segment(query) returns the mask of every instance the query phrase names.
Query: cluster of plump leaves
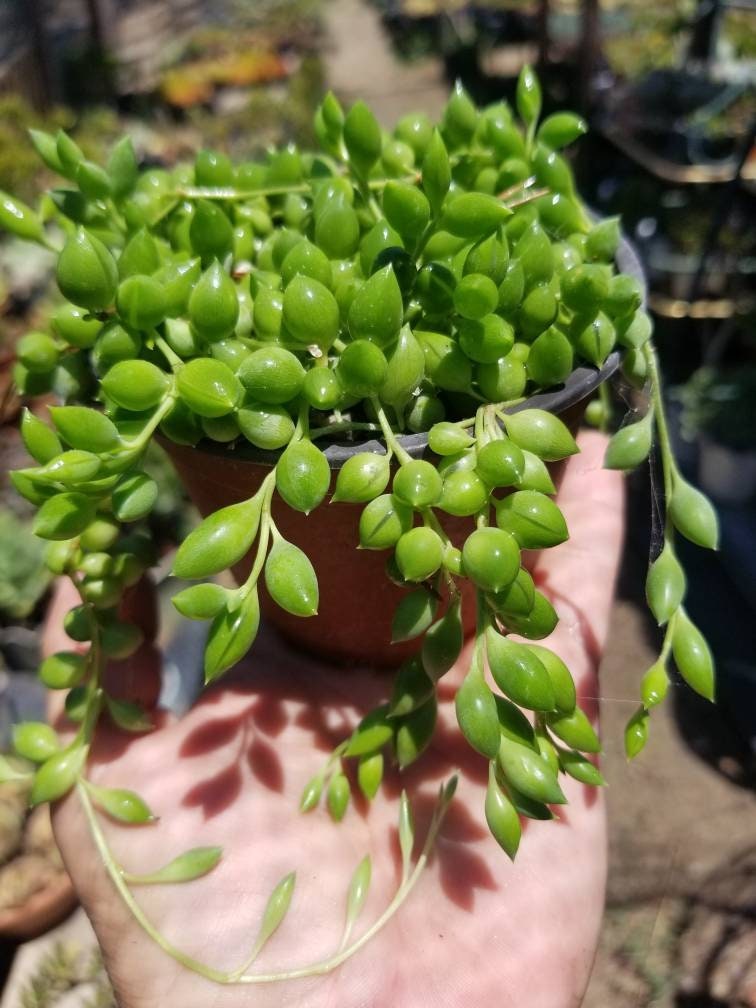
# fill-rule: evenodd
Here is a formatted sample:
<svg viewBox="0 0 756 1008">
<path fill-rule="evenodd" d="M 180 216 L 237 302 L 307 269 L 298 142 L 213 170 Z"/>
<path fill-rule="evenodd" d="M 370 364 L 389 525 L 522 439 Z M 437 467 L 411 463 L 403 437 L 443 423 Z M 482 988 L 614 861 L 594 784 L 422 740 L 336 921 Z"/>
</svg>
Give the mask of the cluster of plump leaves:
<svg viewBox="0 0 756 1008">
<path fill-rule="evenodd" d="M 457 691 L 455 703 L 459 726 L 470 746 L 491 762 L 485 812 L 492 833 L 512 858 L 521 835 L 520 817 L 553 818 L 549 806 L 566 801 L 557 779 L 561 771 L 589 784 L 602 784 L 602 777 L 587 755 L 599 751 L 599 742 L 585 714 L 577 707 L 574 681 L 562 660 L 552 650 L 532 642 L 548 637 L 557 625 L 557 614 L 523 563 L 522 552 L 555 547 L 569 536 L 563 516 L 551 496 L 556 492 L 547 465 L 576 453 L 578 447 L 565 425 L 552 414 L 533 408 L 498 417 L 493 407 L 481 407 L 474 438 L 463 424 L 444 421 L 431 427 L 428 441 L 439 461 L 405 459 L 391 472 L 386 458 L 366 453 L 355 455 L 339 473 L 335 494 L 340 501 L 367 502 L 360 521 L 360 545 L 367 549 L 394 549 L 388 568 L 396 581 L 410 589 L 400 602 L 393 621 L 393 639 L 398 642 L 422 638 L 421 650 L 400 667 L 390 701 L 368 714 L 346 744 L 304 790 L 302 808 L 314 808 L 324 790 L 331 815 L 338 819 L 344 814 L 351 792 L 341 759 L 356 757 L 358 787 L 371 799 L 381 782 L 387 746 L 402 768 L 415 761 L 431 741 L 437 716 L 436 684 L 456 665 L 465 644 L 460 577 L 474 584 L 478 600 L 478 630 L 472 667 Z M 443 529 L 445 516 L 476 517 L 461 549 L 453 544 Z M 499 693 L 490 688 L 483 671 L 486 663 Z M 509 639 L 514 632 L 526 642 Z M 533 713 L 534 726 L 523 711 Z"/>
<path fill-rule="evenodd" d="M 176 596 L 176 607 L 190 619 L 212 620 L 205 657 L 206 679 L 214 679 L 243 657 L 258 633 L 258 578 L 281 608 L 304 618 L 317 612 L 318 580 L 306 553 L 280 536 L 269 511 L 274 491 L 292 508 L 308 514 L 328 497 L 333 475 L 319 444 L 332 431 L 382 431 L 388 451 L 356 454 L 339 472 L 332 500 L 363 505 L 359 535 L 362 548 L 393 551 L 389 575 L 408 589 L 393 621 L 396 641 L 418 639 L 419 653 L 400 669 L 392 699 L 368 718 L 304 795 L 303 807 L 314 807 L 324 789 L 334 818 L 343 816 L 350 794 L 340 757 L 356 757 L 361 790 L 372 797 L 381 782 L 384 746 L 406 767 L 429 742 L 436 719 L 436 684 L 460 656 L 463 634 L 459 578 L 476 587 L 479 612 L 475 664 L 456 697 L 460 730 L 492 766 L 485 813 L 496 837 L 511 855 L 517 847 L 520 814 L 549 818 L 549 805 L 562 801 L 558 771 L 598 784 L 601 776 L 584 754 L 597 751 L 597 740 L 575 700 L 570 674 L 552 651 L 507 636 L 538 640 L 552 632 L 557 616 L 521 562 L 521 551 L 553 547 L 568 536 L 547 465 L 577 450 L 561 421 L 539 410 L 505 411 L 531 392 L 563 383 L 578 362 L 601 366 L 616 347 L 623 349 L 625 374 L 638 385 L 646 381 L 651 327 L 637 281 L 612 269 L 620 233 L 616 219 L 592 224 L 576 195 L 570 166 L 560 151 L 585 132 L 582 119 L 565 111 L 540 120 L 540 88 L 527 68 L 517 87 L 516 115 L 503 101 L 479 110 L 457 85 L 437 128 L 423 115 L 407 116 L 387 135 L 362 101 L 345 111 L 330 93 L 316 112 L 317 154 L 286 147 L 260 161 L 233 165 L 222 153 L 201 151 L 192 166 L 140 170 L 129 138 L 117 144 L 105 168 L 88 162 L 67 134 L 32 136 L 39 154 L 68 184 L 49 193 L 36 211 L 7 195 L 0 196 L 0 225 L 18 235 L 59 249 L 55 276 L 63 298 L 45 332 L 30 332 L 19 343 L 15 380 L 27 395 L 54 390 L 65 404 L 51 410 L 52 427 L 27 411 L 21 431 L 35 465 L 14 474 L 15 487 L 37 507 L 36 534 L 50 541 L 50 569 L 73 576 L 83 600 L 65 619 L 70 637 L 93 643 L 88 655 L 61 652 L 45 662 L 40 672 L 47 686 L 68 690 L 67 710 L 83 727 L 69 748 L 45 752 L 36 798 L 58 797 L 77 778 L 95 717 L 103 706 L 125 727 L 144 728 L 141 712 L 104 696 L 99 678 L 103 660 L 128 656 L 140 643 L 139 630 L 118 618 L 121 595 L 154 560 L 148 539 L 132 526 L 150 514 L 159 489 L 140 466 L 154 432 L 182 446 L 206 441 L 278 452 L 271 476 L 255 496 L 211 514 L 183 543 L 174 562 L 177 576 L 199 582 Z M 610 465 L 638 462 L 650 445 L 651 419 L 620 431 L 610 452 Z M 669 611 L 679 579 L 663 553 L 650 574 L 652 606 Z M 207 580 L 257 549 L 247 583 L 229 590 Z M 697 660 L 683 613 L 676 612 L 675 656 L 683 671 Z M 394 436 L 429 430 L 430 457 L 411 460 Z M 678 480 L 671 510 L 678 528 L 691 523 L 690 488 Z M 444 533 L 445 516 L 469 517 L 471 532 L 460 550 Z M 482 674 L 486 661 L 500 693 L 495 696 Z M 521 709 L 535 712 L 534 728 Z"/>
</svg>

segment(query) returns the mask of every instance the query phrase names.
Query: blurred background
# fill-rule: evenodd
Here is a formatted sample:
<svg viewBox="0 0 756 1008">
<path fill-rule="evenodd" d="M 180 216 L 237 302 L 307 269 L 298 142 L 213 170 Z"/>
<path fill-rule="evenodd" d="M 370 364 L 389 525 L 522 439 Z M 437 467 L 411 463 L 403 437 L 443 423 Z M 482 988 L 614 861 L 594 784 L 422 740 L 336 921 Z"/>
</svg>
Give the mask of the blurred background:
<svg viewBox="0 0 756 1008">
<path fill-rule="evenodd" d="M 591 131 L 574 153 L 581 195 L 600 213 L 619 213 L 644 262 L 679 458 L 687 475 L 712 497 L 722 520 L 723 544 L 717 555 L 687 550 L 691 614 L 712 643 L 719 669 L 719 705 L 713 709 L 677 683 L 671 701 L 653 717 L 651 742 L 639 760 L 628 766 L 621 749 L 622 726 L 636 704 L 639 677 L 656 656 L 660 638 L 644 607 L 642 589 L 649 552 L 650 475 L 645 470 L 628 479 L 628 535 L 609 645 L 603 664 L 602 716 L 610 815 L 611 862 L 605 927 L 585 1008 L 756 1008 L 756 382 L 756 0 L 327 0 L 4 0 L 0 5 L 0 187 L 32 202 L 50 180 L 27 139 L 28 128 L 69 128 L 87 156 L 98 162 L 124 129 L 132 135 L 143 164 L 174 164 L 204 145 L 246 158 L 282 141 L 310 145 L 313 108 L 330 86 L 344 102 L 365 97 L 387 128 L 408 110 L 439 114 L 457 77 L 480 103 L 511 97 L 522 63 L 536 63 L 544 83 L 546 111 L 572 107 L 587 116 Z M 16 338 L 32 327 L 43 327 L 54 295 L 50 256 L 33 246 L 2 239 L 0 260 L 0 748 L 14 720 L 39 715 L 43 701 L 35 680 L 39 625 L 50 585 L 24 502 L 8 486 L 4 474 L 25 458 L 15 427 L 20 406 L 10 384 Z M 115 1006 L 91 934 L 80 912 L 41 939 L 20 941 L 56 918 L 36 919 L 41 889 L 56 891 L 58 919 L 73 903 L 44 817 L 26 820 L 15 796 L 0 790 L 0 1008 Z M 167 547 L 178 539 L 193 518 L 164 461 L 152 460 L 164 490 L 152 533 Z M 168 609 L 162 639 L 170 645 L 174 625 Z"/>
</svg>

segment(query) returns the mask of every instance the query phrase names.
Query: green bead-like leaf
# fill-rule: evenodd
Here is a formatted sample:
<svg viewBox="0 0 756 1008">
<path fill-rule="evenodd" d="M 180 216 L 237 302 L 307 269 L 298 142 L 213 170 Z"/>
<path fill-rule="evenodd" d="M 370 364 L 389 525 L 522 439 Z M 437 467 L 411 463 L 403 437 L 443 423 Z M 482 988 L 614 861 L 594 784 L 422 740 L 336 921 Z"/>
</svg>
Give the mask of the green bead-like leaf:
<svg viewBox="0 0 756 1008">
<path fill-rule="evenodd" d="M 58 285 L 64 296 L 75 304 L 93 311 L 100 311 L 110 306 L 114 300 L 118 279 L 116 262 L 107 247 L 96 237 L 80 227 L 66 242 L 58 259 L 56 276 Z"/>
<path fill-rule="evenodd" d="M 134 875 L 127 872 L 127 881 L 131 884 L 167 884 L 191 881 L 207 874 L 219 863 L 222 855 L 222 848 L 214 846 L 193 848 L 183 853 L 155 872 L 141 875 Z"/>
<path fill-rule="evenodd" d="M 566 799 L 551 768 L 544 758 L 530 748 L 503 736 L 502 738 L 497 760 L 505 779 L 523 794 L 533 800 L 549 804 L 558 804 L 565 803 Z"/>
<path fill-rule="evenodd" d="M 477 529 L 470 534 L 464 544 L 462 552 L 463 567 L 466 575 L 482 590 L 488 592 L 499 592 L 511 584 L 517 575 L 520 568 L 520 551 L 515 537 L 508 532 L 497 528 L 486 527 Z"/>
<path fill-rule="evenodd" d="M 240 381 L 229 367 L 221 361 L 207 357 L 193 359 L 183 366 L 178 374 L 177 389 L 181 398 L 191 410 L 200 416 L 210 418 L 222 417 L 233 411 L 242 398 L 243 391 Z"/>
<path fill-rule="evenodd" d="M 598 768 L 588 759 L 579 752 L 560 750 L 558 754 L 560 767 L 566 774 L 583 783 L 592 786 L 604 786 L 606 782 Z"/>
<path fill-rule="evenodd" d="M 450 198 L 446 203 L 441 225 L 448 232 L 462 238 L 476 240 L 494 231 L 511 216 L 512 211 L 493 196 L 482 193 L 470 192 Z"/>
<path fill-rule="evenodd" d="M 12 733 L 13 750 L 20 756 L 35 763 L 43 763 L 60 750 L 60 742 L 54 729 L 46 723 L 40 722 L 24 722 L 14 726 Z"/>
<path fill-rule="evenodd" d="M 205 271 L 195 285 L 188 302 L 189 319 L 195 331 L 206 340 L 217 340 L 227 337 L 233 332 L 239 317 L 239 303 L 234 282 L 216 259 Z"/>
<path fill-rule="evenodd" d="M 579 449 L 573 437 L 563 422 L 552 414 L 540 409 L 525 409 L 506 417 L 506 427 L 509 438 L 524 451 L 531 452 L 544 461 L 556 461 L 577 453 Z"/>
<path fill-rule="evenodd" d="M 448 153 L 437 128 L 433 133 L 425 153 L 422 164 L 422 183 L 425 194 L 430 204 L 434 217 L 438 216 L 450 185 L 451 175 Z"/>
<path fill-rule="evenodd" d="M 57 149 L 55 138 L 50 134 L 40 130 L 30 129 L 28 132 L 32 143 L 37 153 L 46 166 L 58 174 L 64 174 L 64 170 Z"/>
<path fill-rule="evenodd" d="M 119 406 L 136 412 L 150 409 L 162 401 L 170 382 L 169 376 L 154 364 L 145 360 L 122 360 L 113 365 L 101 381 L 101 387 L 106 396 Z"/>
<path fill-rule="evenodd" d="M 610 441 L 605 455 L 604 464 L 605 468 L 626 470 L 633 469 L 647 458 L 651 450 L 653 434 L 653 411 L 650 411 L 639 421 L 627 425 L 615 433 Z"/>
<path fill-rule="evenodd" d="M 276 467 L 276 489 L 285 502 L 294 509 L 308 514 L 322 502 L 329 488 L 331 475 L 327 459 L 319 449 L 309 440 L 302 440 L 289 445 L 281 457 Z"/>
<path fill-rule="evenodd" d="M 205 651 L 204 668 L 206 683 L 212 682 L 243 658 L 253 643 L 258 631 L 260 617 L 257 591 L 249 591 L 239 607 L 232 612 L 227 609 L 222 610 L 215 618 L 211 626 Z"/>
<path fill-rule="evenodd" d="M 134 624 L 117 621 L 110 621 L 101 628 L 100 642 L 104 653 L 109 657 L 121 660 L 130 656 L 140 647 L 144 639 L 143 631 Z"/>
<path fill-rule="evenodd" d="M 495 612 L 502 615 L 511 616 L 512 614 L 526 616 L 533 610 L 535 602 L 535 589 L 532 577 L 527 570 L 521 568 L 509 586 L 497 593 L 489 595 L 489 601 Z"/>
<path fill-rule="evenodd" d="M 179 548 L 174 561 L 173 572 L 175 576 L 187 579 L 198 579 L 208 577 L 232 566 L 241 560 L 250 548 L 257 534 L 261 507 L 260 500 L 255 497 L 248 500 L 222 508 L 208 516 L 184 541 Z"/>
<path fill-rule="evenodd" d="M 50 407 L 52 420 L 62 437 L 71 448 L 87 450 L 98 454 L 107 452 L 118 446 L 120 439 L 117 428 L 110 419 L 98 411 L 87 407 L 77 406 Z"/>
<path fill-rule="evenodd" d="M 587 130 L 587 124 L 581 117 L 571 112 L 559 112 L 546 117 L 538 128 L 537 139 L 553 150 L 567 146 L 584 134 Z"/>
<path fill-rule="evenodd" d="M 407 248 L 412 248 L 427 227 L 431 214 L 431 208 L 428 200 L 421 190 L 412 184 L 391 180 L 385 186 L 383 196 L 383 211 L 389 223 L 401 236 Z"/>
<path fill-rule="evenodd" d="M 195 208 L 189 227 L 189 238 L 193 252 L 207 260 L 215 258 L 221 259 L 231 250 L 233 242 L 233 228 L 229 218 L 220 205 L 210 200 L 200 199 L 195 204 Z"/>
<path fill-rule="evenodd" d="M 273 545 L 265 565 L 265 583 L 270 596 L 281 608 L 294 615 L 302 617 L 314 616 L 317 612 L 319 596 L 317 577 L 311 562 L 304 552 L 292 543 L 280 540 Z"/>
<path fill-rule="evenodd" d="M 380 127 L 371 110 L 363 101 L 358 101 L 351 108 L 345 118 L 343 126 L 343 139 L 351 161 L 358 173 L 366 177 L 368 172 L 378 160 L 381 154 L 382 140 Z"/>
<path fill-rule="evenodd" d="M 384 765 L 384 757 L 382 752 L 366 754 L 359 757 L 357 775 L 359 788 L 368 800 L 372 800 L 377 793 L 383 777 Z"/>
<path fill-rule="evenodd" d="M 523 477 L 525 473 L 525 461 L 523 451 L 508 438 L 502 437 L 489 442 L 481 447 L 477 452 L 476 471 L 486 484 L 492 487 L 510 486 L 518 483 Z"/>
<path fill-rule="evenodd" d="M 112 496 L 113 514 L 120 522 L 133 522 L 145 517 L 151 512 L 158 498 L 158 485 L 152 478 L 143 473 L 136 473 L 123 478 L 113 490 Z"/>
<path fill-rule="evenodd" d="M 45 241 L 42 223 L 39 217 L 32 208 L 21 201 L 0 190 L 0 230 L 4 230 L 24 240 L 41 243 Z"/>
<path fill-rule="evenodd" d="M 116 298 L 117 311 L 124 324 L 133 330 L 151 331 L 166 318 L 166 304 L 162 284 L 152 277 L 139 274 L 128 276 L 120 283 Z"/>
<path fill-rule="evenodd" d="M 397 643 L 413 639 L 425 632 L 431 624 L 435 617 L 438 605 L 438 599 L 423 587 L 406 595 L 400 602 L 394 615 L 392 623 L 392 642 Z"/>
<path fill-rule="evenodd" d="M 421 654 L 424 669 L 433 681 L 437 681 L 451 669 L 460 656 L 464 641 L 461 614 L 461 601 L 457 598 L 451 602 L 445 614 L 427 631 L 423 644 Z"/>
<path fill-rule="evenodd" d="M 492 692 L 486 683 L 481 671 L 473 669 L 466 677 L 456 694 L 455 705 L 458 723 L 465 738 L 474 749 L 490 760 L 496 759 L 500 743 L 500 730 L 496 703 Z"/>
<path fill-rule="evenodd" d="M 669 514 L 677 530 L 689 540 L 705 548 L 718 549 L 719 532 L 717 515 L 711 504 L 703 494 L 680 477 L 676 477 L 673 487 L 672 498 L 668 505 Z"/>
<path fill-rule="evenodd" d="M 459 80 L 457 80 L 444 110 L 443 119 L 444 133 L 452 144 L 456 146 L 469 142 L 475 131 L 478 121 L 478 112 L 469 95 Z"/>
<path fill-rule="evenodd" d="M 335 490 L 332 498 L 333 502 L 366 503 L 376 498 L 385 490 L 390 476 L 390 464 L 388 455 L 371 452 L 362 452 L 349 457 L 338 473 Z"/>
<path fill-rule="evenodd" d="M 171 598 L 172 602 L 179 613 L 188 618 L 196 620 L 212 619 L 227 605 L 228 591 L 218 584 L 210 583 L 204 583 L 188 587 Z"/>
<path fill-rule="evenodd" d="M 500 529 L 508 530 L 522 549 L 538 549 L 552 547 L 565 541 L 568 537 L 568 532 L 564 517 L 556 504 L 546 495 L 533 491 L 518 491 L 504 497 L 497 507 L 497 523 Z"/>
<path fill-rule="evenodd" d="M 437 703 L 435 693 L 427 702 L 399 721 L 394 738 L 394 743 L 397 759 L 400 769 L 404 769 L 418 758 L 430 743 L 435 728 L 437 713 Z"/>
<path fill-rule="evenodd" d="M 529 127 L 538 120 L 541 109 L 541 90 L 537 76 L 530 66 L 526 65 L 522 69 L 518 78 L 516 93 L 516 104 L 518 113 L 525 124 Z"/>
<path fill-rule="evenodd" d="M 376 708 L 364 717 L 353 733 L 345 750 L 346 757 L 359 756 L 377 751 L 385 745 L 391 738 L 393 734 L 393 727 L 388 717 L 388 704 Z"/>
<path fill-rule="evenodd" d="M 63 451 L 61 443 L 54 431 L 38 418 L 27 408 L 23 409 L 20 428 L 24 446 L 35 461 L 42 465 L 48 462 Z"/>
<path fill-rule="evenodd" d="M 402 535 L 396 546 L 395 558 L 397 566 L 404 580 L 410 582 L 418 582 L 425 581 L 441 567 L 444 559 L 444 545 L 439 535 L 432 529 L 425 527 L 415 527 Z"/>
<path fill-rule="evenodd" d="M 648 739 L 649 713 L 642 705 L 633 715 L 627 723 L 624 734 L 624 742 L 626 755 L 629 760 L 634 759 L 646 745 Z"/>
<path fill-rule="evenodd" d="M 260 951 L 282 923 L 288 911 L 292 898 L 296 880 L 296 874 L 292 872 L 285 876 L 276 886 L 270 896 L 266 905 L 254 947 L 256 955 Z"/>
<path fill-rule="evenodd" d="M 348 778 L 341 772 L 337 772 L 331 779 L 328 787 L 326 799 L 329 813 L 335 822 L 339 822 L 343 819 L 350 800 L 350 788 Z"/>
<path fill-rule="evenodd" d="M 86 748 L 79 745 L 75 745 L 59 752 L 52 756 L 37 770 L 30 797 L 30 804 L 34 806 L 42 803 L 56 800 L 64 796 L 74 785 L 83 767 L 87 752 Z"/>
<path fill-rule="evenodd" d="M 503 692 L 519 705 L 533 710 L 553 711 L 556 703 L 554 692 L 549 675 L 536 654 L 526 645 L 513 642 L 489 627 L 486 633 L 486 645 L 490 669 L 496 683 Z"/>
<path fill-rule="evenodd" d="M 156 818 L 142 798 L 134 792 L 129 790 L 113 788 L 102 788 L 88 783 L 87 787 L 99 807 L 113 818 L 119 821 L 131 824 L 143 824 L 151 822 Z"/>
<path fill-rule="evenodd" d="M 494 838 L 510 858 L 514 860 L 521 838 L 522 830 L 519 817 L 514 807 L 498 785 L 493 764 L 489 767 L 489 778 L 486 792 L 485 805 L 485 814 L 487 823 Z"/>
<path fill-rule="evenodd" d="M 646 597 L 650 608 L 659 625 L 665 624 L 682 603 L 686 588 L 685 574 L 670 544 L 665 542 L 663 550 L 655 561 L 650 566 L 646 580 Z"/>
<path fill-rule="evenodd" d="M 84 679 L 87 669 L 87 657 L 75 652 L 62 651 L 46 657 L 39 667 L 38 675 L 43 684 L 52 689 L 69 689 L 79 684 Z"/>
<path fill-rule="evenodd" d="M 441 422 L 432 427 L 428 435 L 429 446 L 434 453 L 441 456 L 449 456 L 465 450 L 475 443 L 465 429 L 455 424 L 447 422 Z"/>
<path fill-rule="evenodd" d="M 300 800 L 300 812 L 306 812 L 311 811 L 319 804 L 322 793 L 323 783 L 323 779 L 321 775 L 317 775 L 308 781 L 303 790 Z"/>
<path fill-rule="evenodd" d="M 586 257 L 590 260 L 611 263 L 615 257 L 620 238 L 619 217 L 610 217 L 602 220 L 591 229 L 586 238 L 585 249 Z"/>
<path fill-rule="evenodd" d="M 601 751 L 601 743 L 586 715 L 580 707 L 576 707 L 570 714 L 547 714 L 546 721 L 552 733 L 572 747 L 582 752 L 597 753 Z"/>
<path fill-rule="evenodd" d="M 554 494 L 556 489 L 548 469 L 542 459 L 528 450 L 522 449 L 524 471 L 516 486 L 520 489 L 532 490 L 547 494 Z"/>
<path fill-rule="evenodd" d="M 367 504 L 361 515 L 359 525 L 359 539 L 361 548 L 381 550 L 394 546 L 401 536 L 412 527 L 412 509 L 389 494 L 382 494 Z"/>
<path fill-rule="evenodd" d="M 679 610 L 676 615 L 672 638 L 672 651 L 678 670 L 689 686 L 707 700 L 714 701 L 715 689 L 715 676 L 713 659 L 705 638 L 683 610 Z"/>
<path fill-rule="evenodd" d="M 130 136 L 123 136 L 115 145 L 107 161 L 107 171 L 110 181 L 113 196 L 117 199 L 121 199 L 132 191 L 136 183 L 138 175 L 138 166 L 133 144 Z"/>
<path fill-rule="evenodd" d="M 396 340 L 402 323 L 403 313 L 402 295 L 392 266 L 388 265 L 368 278 L 358 291 L 349 310 L 349 328 L 353 339 L 366 339 L 375 343 L 380 347 L 387 347 Z"/>
<path fill-rule="evenodd" d="M 79 535 L 87 526 L 94 517 L 95 507 L 91 499 L 81 493 L 67 492 L 54 496 L 42 504 L 34 520 L 33 527 L 34 534 L 44 539 L 57 540 L 67 540 Z"/>
<path fill-rule="evenodd" d="M 398 828 L 400 847 L 402 858 L 402 878 L 406 879 L 409 872 L 414 844 L 415 834 L 414 820 L 410 803 L 406 791 L 402 790 L 400 798 L 399 823 Z"/>
<path fill-rule="evenodd" d="M 562 714 L 570 714 L 576 709 L 576 688 L 571 674 L 567 666 L 562 659 L 549 649 L 536 644 L 527 644 L 528 648 L 535 654 L 548 673 L 554 693 L 556 710 Z"/>
<path fill-rule="evenodd" d="M 345 928 L 342 939 L 342 947 L 346 944 L 351 934 L 353 927 L 363 908 L 369 891 L 372 867 L 370 856 L 366 855 L 357 866 L 351 878 L 347 896 Z"/>
<path fill-rule="evenodd" d="M 658 659 L 645 673 L 641 683 L 641 699 L 645 708 L 649 709 L 661 703 L 666 696 L 669 685 L 669 679 L 664 661 Z"/>
<path fill-rule="evenodd" d="M 47 464 L 39 473 L 53 481 L 58 482 L 71 486 L 86 484 L 95 478 L 101 467 L 100 459 L 91 452 L 77 449 L 63 452 Z"/>
</svg>

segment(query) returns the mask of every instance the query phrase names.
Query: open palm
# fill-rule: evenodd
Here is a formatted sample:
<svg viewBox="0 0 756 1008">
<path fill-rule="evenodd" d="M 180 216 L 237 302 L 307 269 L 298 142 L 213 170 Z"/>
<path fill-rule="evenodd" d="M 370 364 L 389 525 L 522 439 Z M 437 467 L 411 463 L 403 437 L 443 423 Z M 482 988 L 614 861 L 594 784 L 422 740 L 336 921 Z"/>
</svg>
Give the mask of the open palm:
<svg viewBox="0 0 756 1008">
<path fill-rule="evenodd" d="M 249 972 L 288 970 L 325 958 L 339 947 L 348 882 L 357 863 L 369 851 L 373 862 L 372 887 L 355 935 L 377 918 L 394 895 L 401 871 L 396 829 L 399 789 L 406 787 L 416 816 L 416 852 L 421 848 L 440 782 L 459 769 L 459 787 L 440 833 L 433 859 L 406 903 L 373 940 L 335 971 L 326 975 L 254 986 L 221 986 L 193 973 L 167 956 L 137 925 L 115 891 L 96 852 L 76 794 L 59 803 L 54 815 L 56 833 L 66 864 L 97 933 L 120 1004 L 127 1008 L 174 1005 L 186 1008 L 295 1005 L 299 1008 L 449 1008 L 506 1004 L 522 1008 L 566 1008 L 580 1003 L 593 957 L 602 908 L 605 868 L 605 829 L 602 796 L 570 779 L 564 785 L 570 803 L 553 823 L 529 822 L 514 866 L 489 836 L 482 811 L 488 767 L 463 743 L 456 725 L 452 699 L 470 658 L 466 652 L 440 685 L 439 725 L 430 750 L 407 772 L 390 774 L 371 806 L 355 801 L 339 826 L 321 808 L 304 816 L 296 810 L 303 785 L 321 767 L 327 753 L 390 688 L 390 679 L 366 669 L 337 669 L 288 650 L 272 633 L 263 632 L 250 657 L 235 673 L 207 692 L 182 720 L 165 718 L 156 732 L 138 738 L 103 728 L 93 756 L 91 776 L 96 783 L 137 789 L 161 820 L 134 828 L 104 824 L 113 852 L 127 870 L 146 873 L 192 846 L 222 844 L 225 856 L 214 872 L 189 884 L 140 887 L 136 897 L 153 923 L 181 950 L 222 971 L 242 964 L 255 940 L 262 911 L 274 884 L 296 868 L 297 885 L 288 917 Z M 606 633 L 621 532 L 621 480 L 600 469 L 604 440 L 587 433 L 579 439 L 583 453 L 569 462 L 559 497 L 572 536 L 568 542 L 542 556 L 535 577 L 562 617 L 548 644 L 568 662 L 583 698 L 597 696 L 597 669 Z M 56 619 L 46 634 L 48 648 L 64 647 Z M 72 603 L 60 594 L 55 608 Z"/>
</svg>

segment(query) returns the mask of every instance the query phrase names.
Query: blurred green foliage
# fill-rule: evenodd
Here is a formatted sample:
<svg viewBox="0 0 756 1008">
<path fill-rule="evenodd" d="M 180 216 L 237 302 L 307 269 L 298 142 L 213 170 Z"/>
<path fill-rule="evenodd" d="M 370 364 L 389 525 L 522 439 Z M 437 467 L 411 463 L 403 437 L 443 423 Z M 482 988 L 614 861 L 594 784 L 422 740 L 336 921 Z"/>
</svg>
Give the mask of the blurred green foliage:
<svg viewBox="0 0 756 1008">
<path fill-rule="evenodd" d="M 43 561 L 45 545 L 32 534 L 30 525 L 20 520 L 10 510 L 0 509 L 0 584 L 0 621 L 7 623 L 25 619 L 30 616 L 49 585 L 51 576 Z"/>
</svg>

